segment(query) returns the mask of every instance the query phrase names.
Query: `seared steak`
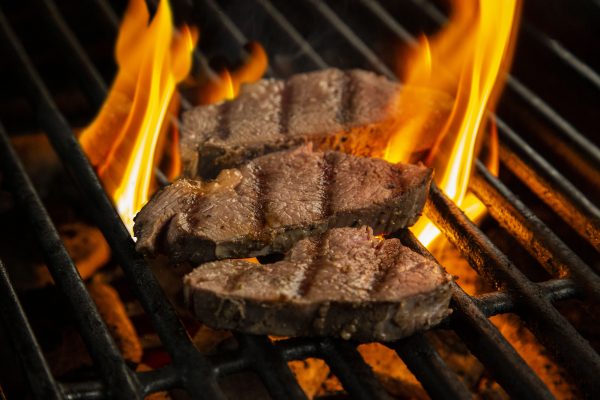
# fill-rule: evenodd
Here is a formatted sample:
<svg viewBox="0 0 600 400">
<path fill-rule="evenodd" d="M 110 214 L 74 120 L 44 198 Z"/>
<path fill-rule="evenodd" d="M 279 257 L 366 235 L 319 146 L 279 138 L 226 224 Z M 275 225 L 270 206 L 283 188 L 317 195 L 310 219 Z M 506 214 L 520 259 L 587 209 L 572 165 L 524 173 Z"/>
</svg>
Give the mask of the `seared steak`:
<svg viewBox="0 0 600 400">
<path fill-rule="evenodd" d="M 451 277 L 436 264 L 405 247 L 396 239 L 383 240 L 374 236 L 370 227 L 333 229 L 321 235 L 304 239 L 296 243 L 283 261 L 265 265 L 239 260 L 226 260 L 211 262 L 200 266 L 184 278 L 184 292 L 186 301 L 199 319 L 213 328 L 238 330 L 254 334 L 268 334 L 286 336 L 334 336 L 362 341 L 391 341 L 410 335 L 418 330 L 425 329 L 441 321 L 448 313 Z"/>
<path fill-rule="evenodd" d="M 297 149 L 269 154 L 255 159 L 238 169 L 223 170 L 217 179 L 208 183 L 184 179 L 177 181 L 155 195 L 136 217 L 134 229 L 138 250 L 150 255 L 165 254 L 175 263 L 188 261 L 195 264 L 216 259 L 248 257 L 286 251 L 299 239 L 335 227 L 369 225 L 378 233 L 388 232 L 408 226 L 415 222 L 423 208 L 432 174 L 431 170 L 421 165 L 391 164 L 383 160 L 359 157 L 337 152 L 313 152 L 308 145 Z"/>
<path fill-rule="evenodd" d="M 296 75 L 286 81 L 271 79 L 262 80 L 252 85 L 246 85 L 236 99 L 213 105 L 198 107 L 183 114 L 181 153 L 185 176 L 211 178 L 224 168 L 235 167 L 250 159 L 270 152 L 292 148 L 306 142 L 311 142 L 320 149 L 338 150 L 357 155 L 381 156 L 390 135 L 396 126 L 409 123 L 416 110 L 431 107 L 430 100 L 424 100 L 424 104 L 397 104 L 400 86 L 384 77 L 362 70 L 341 71 L 334 68 Z M 440 92 L 436 106 L 439 111 L 428 122 L 428 126 L 423 129 L 423 139 L 417 146 L 417 152 L 429 147 L 451 109 L 452 100 Z M 402 90 L 424 91 L 428 89 L 403 87 Z M 431 96 L 412 96 L 417 99 L 429 99 Z"/>
</svg>

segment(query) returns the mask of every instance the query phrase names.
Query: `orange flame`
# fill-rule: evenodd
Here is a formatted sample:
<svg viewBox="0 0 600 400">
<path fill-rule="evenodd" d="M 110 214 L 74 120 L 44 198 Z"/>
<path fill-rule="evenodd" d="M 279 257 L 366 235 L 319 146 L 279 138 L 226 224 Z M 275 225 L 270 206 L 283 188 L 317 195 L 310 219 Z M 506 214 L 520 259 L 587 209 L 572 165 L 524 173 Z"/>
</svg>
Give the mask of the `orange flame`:
<svg viewBox="0 0 600 400">
<path fill-rule="evenodd" d="M 406 61 L 405 86 L 424 87 L 432 90 L 417 93 L 431 97 L 432 102 L 419 99 L 420 103 L 432 105 L 424 108 L 410 125 L 400 126 L 390 138 L 385 154 L 385 159 L 391 162 L 409 161 L 411 153 L 419 144 L 425 123 L 430 119 L 435 111 L 435 97 L 442 93 L 450 94 L 454 100 L 453 107 L 425 162 L 435 170 L 435 180 L 438 186 L 474 220 L 485 213 L 485 206 L 472 194 L 467 191 L 470 177 L 487 118 L 493 109 L 511 60 L 519 18 L 520 0 L 492 1 L 481 0 L 477 3 L 455 0 L 452 17 L 443 30 L 429 40 L 423 37 L 412 56 Z M 412 229 L 422 243 L 428 247 L 441 232 L 423 216 Z M 415 91 L 407 91 L 399 93 L 399 104 L 411 104 L 414 100 Z M 494 146 L 492 142 L 490 154 L 494 153 Z M 497 166 L 497 158 L 491 162 Z"/>
<path fill-rule="evenodd" d="M 162 154 L 161 150 L 170 122 L 170 112 L 176 114 L 179 104 L 175 94 L 176 85 L 187 76 L 191 66 L 191 51 L 195 46 L 197 32 L 185 26 L 178 32 L 173 29 L 171 11 L 167 0 L 161 0 L 154 17 L 149 25 L 150 15 L 144 0 L 131 0 L 125 13 L 117 39 L 116 54 L 119 71 L 106 101 L 97 117 L 81 134 L 80 142 L 108 192 L 112 197 L 123 221 L 131 231 L 135 215 L 147 201 L 155 181 L 154 172 Z"/>
<path fill-rule="evenodd" d="M 224 100 L 230 100 L 236 97 L 239 93 L 242 84 L 255 82 L 262 78 L 268 67 L 268 58 L 265 50 L 258 42 L 250 42 L 247 46 L 248 56 L 242 65 L 238 68 L 230 72 L 226 69 L 222 70 L 218 75 L 218 79 L 213 81 L 209 81 L 200 89 L 198 102 L 203 105 L 217 103 Z"/>
</svg>

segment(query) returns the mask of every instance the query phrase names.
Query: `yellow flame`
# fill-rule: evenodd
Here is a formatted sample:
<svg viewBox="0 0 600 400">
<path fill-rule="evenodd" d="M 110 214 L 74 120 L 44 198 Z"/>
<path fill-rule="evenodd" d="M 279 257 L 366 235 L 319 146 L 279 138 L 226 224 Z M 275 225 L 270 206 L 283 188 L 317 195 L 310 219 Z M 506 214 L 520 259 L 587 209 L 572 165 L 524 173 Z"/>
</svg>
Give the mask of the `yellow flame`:
<svg viewBox="0 0 600 400">
<path fill-rule="evenodd" d="M 207 81 L 201 88 L 199 92 L 198 103 L 203 105 L 217 103 L 221 101 L 234 99 L 239 93 L 242 84 L 255 82 L 262 78 L 268 67 L 268 57 L 263 47 L 257 42 L 250 42 L 247 46 L 248 56 L 241 66 L 231 72 L 225 69 L 218 74 L 218 79 L 214 81 Z"/>
<path fill-rule="evenodd" d="M 408 161 L 412 152 L 422 138 L 424 125 L 435 112 L 435 97 L 443 93 L 450 95 L 454 100 L 452 109 L 425 162 L 435 170 L 435 183 L 472 219 L 478 219 L 485 211 L 485 207 L 476 197 L 467 191 L 470 177 L 486 121 L 501 88 L 511 59 L 519 16 L 520 4 L 518 0 L 489 1 L 481 0 L 477 3 L 455 0 L 452 15 L 449 22 L 441 32 L 429 40 L 422 38 L 414 54 L 407 61 L 404 82 L 406 86 L 424 87 L 432 90 L 419 92 L 421 96 L 431 96 L 431 101 L 421 102 L 432 106 L 423 108 L 418 116 L 410 124 L 399 127 L 390 138 L 385 154 L 385 159 L 391 162 Z M 429 246 L 441 232 L 423 216 L 412 229 L 423 245 Z M 404 90 L 399 95 L 399 104 L 411 104 L 415 91 Z"/>
<path fill-rule="evenodd" d="M 232 79 L 230 74 L 226 69 L 223 73 L 223 78 L 225 90 L 225 99 L 229 100 L 233 99 L 236 95 L 235 90 Z"/>
<path fill-rule="evenodd" d="M 154 182 L 154 170 L 158 163 L 161 145 L 170 122 L 169 110 L 176 111 L 178 103 L 174 96 L 177 83 L 186 77 L 191 66 L 191 51 L 195 45 L 197 33 L 186 26 L 178 32 L 173 29 L 171 11 L 167 0 L 161 0 L 154 17 L 149 25 L 150 16 L 144 0 L 131 0 L 122 21 L 116 48 L 116 55 L 119 71 L 106 101 L 96 119 L 85 129 L 80 137 L 80 143 L 94 166 L 107 191 L 112 197 L 123 221 L 131 232 L 135 215 L 147 201 Z"/>
</svg>

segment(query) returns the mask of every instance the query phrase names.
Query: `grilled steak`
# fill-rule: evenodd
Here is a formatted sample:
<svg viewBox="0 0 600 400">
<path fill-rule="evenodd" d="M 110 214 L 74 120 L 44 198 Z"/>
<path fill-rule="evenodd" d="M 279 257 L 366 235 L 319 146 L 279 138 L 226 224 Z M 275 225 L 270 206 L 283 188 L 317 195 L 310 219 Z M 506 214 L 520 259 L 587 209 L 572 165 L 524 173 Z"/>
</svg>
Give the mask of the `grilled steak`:
<svg viewBox="0 0 600 400">
<path fill-rule="evenodd" d="M 451 278 L 436 264 L 405 247 L 396 239 L 383 240 L 374 236 L 370 227 L 333 229 L 321 235 L 304 239 L 296 243 L 283 261 L 265 265 L 239 260 L 226 260 L 211 262 L 200 266 L 184 278 L 185 299 L 196 316 L 209 326 L 220 329 L 233 329 L 255 334 L 269 334 L 287 336 L 299 336 L 330 335 L 362 341 L 393 341 L 440 322 L 449 313 L 450 287 Z"/>
<path fill-rule="evenodd" d="M 167 254 L 174 263 L 189 261 L 194 264 L 215 259 L 249 257 L 288 250 L 297 240 L 333 227 L 369 225 L 378 233 L 388 232 L 408 226 L 415 222 L 423 208 L 431 177 L 431 170 L 421 165 L 391 164 L 379 159 L 364 158 L 337 152 L 314 152 L 308 145 L 293 150 L 273 153 L 257 158 L 238 169 L 223 170 L 217 179 L 208 183 L 182 179 L 160 191 L 136 216 L 134 229 L 138 250 L 150 255 Z"/>
<path fill-rule="evenodd" d="M 246 86 L 236 99 L 218 104 L 198 107 L 184 114 L 181 144 L 181 153 L 185 176 L 212 178 L 222 169 L 238 166 L 249 159 L 274 151 L 292 148 L 306 142 L 311 142 L 320 149 L 334 149 L 357 155 L 380 156 L 384 150 L 394 126 L 409 123 L 416 110 L 431 107 L 429 96 L 412 96 L 418 99 L 423 98 L 423 104 L 397 104 L 400 85 L 370 72 L 359 70 L 342 71 L 333 68 L 320 71 L 295 75 L 287 81 L 268 79 Z M 452 100 L 440 92 L 435 106 L 439 111 L 429 121 L 416 152 L 430 147 L 433 140 L 451 110 Z M 424 91 L 428 90 L 404 86 L 402 90 Z"/>
</svg>

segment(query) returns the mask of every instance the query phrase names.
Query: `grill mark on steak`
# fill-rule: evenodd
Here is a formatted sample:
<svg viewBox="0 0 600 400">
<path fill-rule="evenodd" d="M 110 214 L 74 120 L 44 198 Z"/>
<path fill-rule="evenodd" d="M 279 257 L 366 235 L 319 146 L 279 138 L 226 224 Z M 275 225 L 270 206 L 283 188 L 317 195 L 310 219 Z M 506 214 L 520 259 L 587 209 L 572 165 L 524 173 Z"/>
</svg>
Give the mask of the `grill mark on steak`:
<svg viewBox="0 0 600 400">
<path fill-rule="evenodd" d="M 293 91 L 293 87 L 287 80 L 282 82 L 284 85 L 281 94 L 281 101 L 279 109 L 279 126 L 278 130 L 281 135 L 285 135 L 289 132 L 290 114 L 290 109 L 292 105 Z"/>
<path fill-rule="evenodd" d="M 252 171 L 255 182 L 255 203 L 253 207 L 254 215 L 254 219 L 256 223 L 256 232 L 264 232 L 263 228 L 267 225 L 266 214 L 266 205 L 268 186 L 268 180 L 265 173 L 259 166 L 255 166 Z"/>
<path fill-rule="evenodd" d="M 323 172 L 321 180 L 321 190 L 322 196 L 321 211 L 322 217 L 326 218 L 332 215 L 333 213 L 331 200 L 333 195 L 332 191 L 333 181 L 335 177 L 335 173 L 336 161 L 334 157 L 330 157 L 328 153 L 324 153 L 324 163 Z"/>
<path fill-rule="evenodd" d="M 307 294 L 311 287 L 314 282 L 314 278 L 316 274 L 321 266 L 321 260 L 323 259 L 325 250 L 325 238 L 326 234 L 325 233 L 310 239 L 313 245 L 312 249 L 313 249 L 310 263 L 306 269 L 302 278 L 301 282 L 298 287 L 298 295 L 303 297 Z"/>
<path fill-rule="evenodd" d="M 311 262 L 306 271 L 298 290 L 299 295 L 303 296 L 307 294 L 314 281 L 315 276 L 321 266 L 321 260 L 323 259 L 326 248 L 325 243 L 326 233 L 317 236 L 311 240 L 314 244 L 314 254 Z M 321 204 L 321 214 L 323 218 L 329 217 L 334 212 L 331 208 L 332 188 L 332 184 L 335 174 L 335 158 L 329 157 L 325 152 L 323 159 L 323 168 L 321 182 L 322 203 Z"/>
<path fill-rule="evenodd" d="M 336 117 L 337 120 L 346 130 L 353 120 L 355 110 L 354 101 L 356 94 L 357 85 L 354 74 L 350 71 L 343 71 L 341 88 L 340 103 Z"/>
<path fill-rule="evenodd" d="M 219 122 L 217 130 L 219 138 L 223 140 L 227 139 L 231 135 L 230 120 L 230 115 L 233 104 L 233 101 L 225 101 L 219 109 Z"/>
</svg>

